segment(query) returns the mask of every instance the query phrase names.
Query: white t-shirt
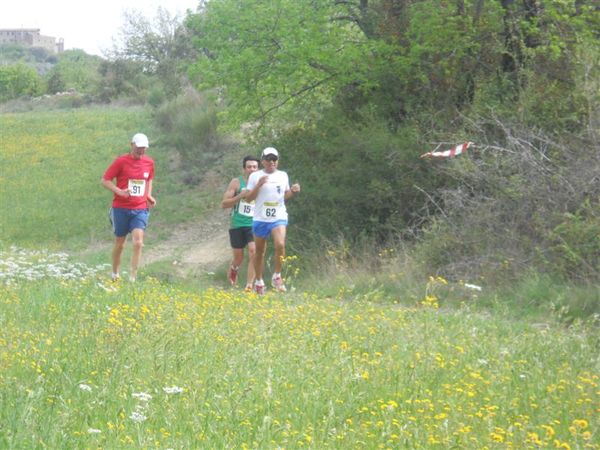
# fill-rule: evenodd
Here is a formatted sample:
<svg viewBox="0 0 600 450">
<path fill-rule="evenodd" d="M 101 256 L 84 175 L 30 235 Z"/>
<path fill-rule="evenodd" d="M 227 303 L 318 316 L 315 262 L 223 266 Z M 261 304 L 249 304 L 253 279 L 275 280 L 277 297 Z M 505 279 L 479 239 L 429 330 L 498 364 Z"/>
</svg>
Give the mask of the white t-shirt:
<svg viewBox="0 0 600 450">
<path fill-rule="evenodd" d="M 289 179 L 286 172 L 278 170 L 270 174 L 266 173 L 262 169 L 251 174 L 248 180 L 247 189 L 252 190 L 256 185 L 261 177 L 267 175 L 268 179 L 259 189 L 255 202 L 254 216 L 252 220 L 263 222 L 274 222 L 280 220 L 287 220 L 288 217 L 284 201 L 284 196 L 286 191 L 290 190 Z"/>
</svg>

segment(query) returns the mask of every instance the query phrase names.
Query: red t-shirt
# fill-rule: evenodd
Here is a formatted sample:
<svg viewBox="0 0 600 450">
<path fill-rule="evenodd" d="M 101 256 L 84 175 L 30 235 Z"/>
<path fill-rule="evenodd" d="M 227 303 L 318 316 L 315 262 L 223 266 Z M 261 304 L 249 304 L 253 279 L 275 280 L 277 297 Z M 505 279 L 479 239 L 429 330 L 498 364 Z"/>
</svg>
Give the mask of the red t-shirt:
<svg viewBox="0 0 600 450">
<path fill-rule="evenodd" d="M 139 209 L 147 209 L 148 183 L 154 178 L 154 161 L 149 157 L 144 155 L 139 159 L 135 159 L 129 154 L 125 154 L 116 158 L 103 175 L 104 180 L 112 180 L 116 178 L 116 186 L 121 189 L 130 189 L 130 197 L 123 197 L 114 195 L 112 206 L 116 208 Z"/>
</svg>

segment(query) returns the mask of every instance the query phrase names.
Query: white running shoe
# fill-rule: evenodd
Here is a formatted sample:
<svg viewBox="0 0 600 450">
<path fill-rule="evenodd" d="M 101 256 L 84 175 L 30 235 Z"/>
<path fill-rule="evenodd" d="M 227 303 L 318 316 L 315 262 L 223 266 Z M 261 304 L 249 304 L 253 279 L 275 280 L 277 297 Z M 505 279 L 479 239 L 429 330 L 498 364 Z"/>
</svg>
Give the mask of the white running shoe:
<svg viewBox="0 0 600 450">
<path fill-rule="evenodd" d="M 258 285 L 260 284 L 255 283 L 254 288 L 254 292 L 259 295 L 264 295 L 265 293 L 266 288 L 264 284 L 265 283 Z"/>
<path fill-rule="evenodd" d="M 287 292 L 287 290 L 284 284 L 284 282 L 281 276 L 279 275 L 274 275 L 272 279 L 272 284 L 273 288 L 279 292 Z"/>
</svg>

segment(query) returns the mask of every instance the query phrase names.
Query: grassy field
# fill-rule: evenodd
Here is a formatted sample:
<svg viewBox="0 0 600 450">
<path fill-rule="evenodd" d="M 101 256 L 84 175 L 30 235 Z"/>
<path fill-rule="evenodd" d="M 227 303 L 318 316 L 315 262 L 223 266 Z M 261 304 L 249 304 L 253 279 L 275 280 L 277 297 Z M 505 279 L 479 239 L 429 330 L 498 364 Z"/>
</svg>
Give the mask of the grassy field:
<svg viewBox="0 0 600 450">
<path fill-rule="evenodd" d="M 143 131 L 149 135 L 152 144 L 148 153 L 157 162 L 157 178 L 155 194 L 160 200 L 162 206 L 153 216 L 153 225 L 174 223 L 185 217 L 189 219 L 202 214 L 202 203 L 199 198 L 194 204 L 188 197 L 180 195 L 183 184 L 168 170 L 168 144 L 158 141 L 148 112 L 138 108 L 98 108 L 5 114 L 0 115 L 0 127 L 2 134 L 0 141 L 0 217 L 1 241 L 6 245 L 14 243 L 30 247 L 40 246 L 57 250 L 80 249 L 96 242 L 112 239 L 107 214 L 112 198 L 111 194 L 100 186 L 100 178 L 110 163 L 116 156 L 129 151 L 129 140 L 136 131 Z"/>
<path fill-rule="evenodd" d="M 147 279 L 143 284 L 107 284 L 93 271 L 82 281 L 44 279 L 8 285 L 1 289 L 0 368 L 0 448 L 342 448 L 462 448 L 529 448 L 598 449 L 600 394 L 598 371 L 598 338 L 590 329 L 531 324 L 473 312 L 467 308 L 441 312 L 430 297 L 414 308 L 375 304 L 363 299 L 326 298 L 305 294 L 255 296 L 237 291 L 207 288 L 198 293 Z"/>
<path fill-rule="evenodd" d="M 87 244 L 107 237 L 107 211 L 110 204 L 110 194 L 100 186 L 100 177 L 113 158 L 128 151 L 128 141 L 137 130 L 146 130 L 149 126 L 149 118 L 142 110 L 131 109 L 113 110 L 106 108 L 7 114 L 0 115 L 0 126 L 2 133 L 0 144 L 0 165 L 1 169 L 0 188 L 2 217 L 0 221 L 3 241 L 7 243 L 17 242 L 29 246 L 42 245 L 50 248 L 63 249 Z"/>
<path fill-rule="evenodd" d="M 352 274 L 332 263 L 334 278 L 321 269 L 319 285 L 302 278 L 301 262 L 290 257 L 286 275 L 293 293 L 260 297 L 220 287 L 211 279 L 166 283 L 147 277 L 136 284 L 108 282 L 106 265 L 88 265 L 65 253 L 111 238 L 105 218 L 111 195 L 98 184 L 101 174 L 113 157 L 127 150 L 127 141 L 138 128 L 153 136 L 150 116 L 140 110 L 96 108 L 83 110 L 0 115 L 0 228 L 0 448 L 213 449 L 221 448 L 298 449 L 450 449 L 600 449 L 600 335 L 595 320 L 573 320 L 567 327 L 558 314 L 520 314 L 541 307 L 546 281 L 529 288 L 526 308 L 510 310 L 517 302 L 502 299 L 500 308 L 476 288 L 437 277 L 402 275 L 391 264 L 376 278 L 369 274 Z M 160 194 L 170 200 L 158 223 L 192 218 L 190 192 L 184 192 L 176 174 L 165 171 Z M 167 168 L 166 145 L 158 140 L 151 156 Z"/>
</svg>

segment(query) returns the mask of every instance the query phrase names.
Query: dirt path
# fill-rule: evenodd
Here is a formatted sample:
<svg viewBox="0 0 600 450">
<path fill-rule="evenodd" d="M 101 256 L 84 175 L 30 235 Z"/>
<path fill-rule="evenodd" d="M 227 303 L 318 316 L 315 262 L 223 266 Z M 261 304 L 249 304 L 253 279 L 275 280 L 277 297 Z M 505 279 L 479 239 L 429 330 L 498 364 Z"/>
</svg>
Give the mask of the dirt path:
<svg viewBox="0 0 600 450">
<path fill-rule="evenodd" d="M 154 245 L 150 244 L 144 248 L 143 264 L 147 264 L 164 261 L 173 265 L 176 272 L 182 275 L 189 275 L 194 273 L 211 271 L 229 260 L 231 256 L 228 234 L 229 210 L 218 209 L 200 223 L 183 225 L 173 230 L 172 235 L 166 240 Z"/>
</svg>

